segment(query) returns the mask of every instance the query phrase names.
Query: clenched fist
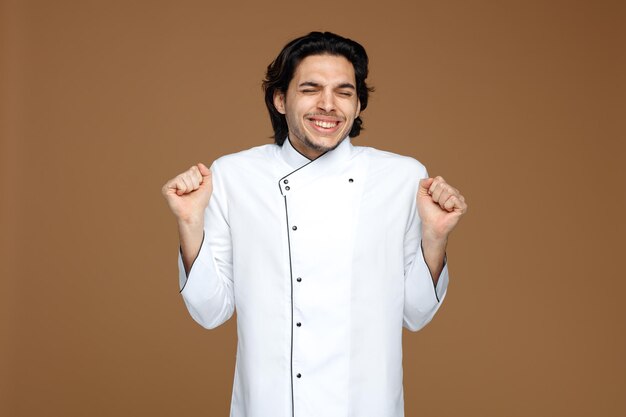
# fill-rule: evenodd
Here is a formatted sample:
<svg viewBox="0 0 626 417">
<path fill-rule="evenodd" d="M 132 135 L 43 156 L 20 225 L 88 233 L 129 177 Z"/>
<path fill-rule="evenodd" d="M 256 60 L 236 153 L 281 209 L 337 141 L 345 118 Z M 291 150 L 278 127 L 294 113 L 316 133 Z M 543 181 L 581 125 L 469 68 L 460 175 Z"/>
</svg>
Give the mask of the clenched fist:
<svg viewBox="0 0 626 417">
<path fill-rule="evenodd" d="M 460 218 L 467 210 L 467 205 L 464 198 L 457 189 L 448 184 L 440 175 L 434 178 L 427 178 L 420 180 L 417 196 L 417 203 L 419 215 L 422 220 L 423 235 L 431 238 L 442 239 L 447 239 L 448 234 L 454 229 Z"/>
<path fill-rule="evenodd" d="M 166 199 L 169 206 L 179 223 L 201 223 L 204 215 L 204 211 L 208 204 L 212 193 L 212 179 L 211 172 L 203 163 L 199 163 L 168 181 L 162 188 L 162 193 Z"/>
<path fill-rule="evenodd" d="M 440 175 L 434 178 L 420 179 L 417 195 L 417 205 L 418 213 L 422 221 L 422 247 L 425 260 L 431 272 L 435 285 L 443 268 L 448 236 L 457 224 L 460 218 L 467 210 L 467 205 L 464 198 L 457 189 L 448 184 Z"/>
</svg>

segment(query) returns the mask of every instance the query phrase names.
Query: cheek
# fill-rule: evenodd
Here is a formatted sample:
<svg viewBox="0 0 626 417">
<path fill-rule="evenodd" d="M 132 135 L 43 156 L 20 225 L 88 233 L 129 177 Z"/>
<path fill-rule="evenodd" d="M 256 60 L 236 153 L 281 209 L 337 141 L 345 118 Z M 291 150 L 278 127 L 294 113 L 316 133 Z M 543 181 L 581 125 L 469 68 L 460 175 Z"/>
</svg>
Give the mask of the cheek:
<svg viewBox="0 0 626 417">
<path fill-rule="evenodd" d="M 357 116 L 359 111 L 359 106 L 360 108 L 358 101 L 353 102 L 347 103 L 347 105 L 345 109 L 346 110 L 345 114 L 348 114 L 352 116 L 352 117 L 356 117 Z"/>
</svg>

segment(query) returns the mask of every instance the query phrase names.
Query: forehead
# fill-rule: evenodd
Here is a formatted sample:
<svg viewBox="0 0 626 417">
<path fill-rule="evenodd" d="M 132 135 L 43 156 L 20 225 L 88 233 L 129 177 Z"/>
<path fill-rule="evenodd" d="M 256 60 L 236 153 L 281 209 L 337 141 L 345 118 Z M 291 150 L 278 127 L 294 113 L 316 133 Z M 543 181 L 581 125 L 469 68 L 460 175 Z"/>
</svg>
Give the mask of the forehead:
<svg viewBox="0 0 626 417">
<path fill-rule="evenodd" d="M 292 81 L 298 83 L 308 81 L 313 81 L 326 84 L 350 83 L 355 84 L 355 75 L 354 68 L 351 62 L 343 56 L 323 54 L 321 55 L 312 55 L 308 56 L 301 61 L 296 68 Z"/>
</svg>

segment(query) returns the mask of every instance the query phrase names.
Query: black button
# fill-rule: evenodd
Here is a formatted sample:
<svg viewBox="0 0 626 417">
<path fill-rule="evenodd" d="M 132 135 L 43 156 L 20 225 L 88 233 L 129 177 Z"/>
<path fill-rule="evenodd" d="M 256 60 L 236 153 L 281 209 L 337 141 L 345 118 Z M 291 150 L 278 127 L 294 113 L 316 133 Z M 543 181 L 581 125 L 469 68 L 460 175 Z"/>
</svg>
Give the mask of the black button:
<svg viewBox="0 0 626 417">
<path fill-rule="evenodd" d="M 302 280 L 301 276 L 300 278 L 299 276 L 297 279 L 298 282 L 301 282 Z"/>
<path fill-rule="evenodd" d="M 350 183 L 353 183 L 354 181 L 351 177 L 349 180 Z"/>
<path fill-rule="evenodd" d="M 297 378 L 301 378 L 301 374 L 299 373 L 295 376 L 297 376 Z"/>
<path fill-rule="evenodd" d="M 299 322 L 295 325 L 297 325 L 297 327 L 301 327 L 301 322 Z"/>
<path fill-rule="evenodd" d="M 289 180 L 288 182 L 288 179 L 286 179 L 282 182 L 284 182 L 284 184 L 288 184 Z"/>
<path fill-rule="evenodd" d="M 285 190 L 289 191 L 287 190 L 290 190 L 290 188 L 291 187 L 287 186 L 286 185 Z"/>
<path fill-rule="evenodd" d="M 297 226 L 293 225 L 295 226 L 292 226 L 292 230 L 295 230 L 293 231 L 297 230 Z"/>
</svg>

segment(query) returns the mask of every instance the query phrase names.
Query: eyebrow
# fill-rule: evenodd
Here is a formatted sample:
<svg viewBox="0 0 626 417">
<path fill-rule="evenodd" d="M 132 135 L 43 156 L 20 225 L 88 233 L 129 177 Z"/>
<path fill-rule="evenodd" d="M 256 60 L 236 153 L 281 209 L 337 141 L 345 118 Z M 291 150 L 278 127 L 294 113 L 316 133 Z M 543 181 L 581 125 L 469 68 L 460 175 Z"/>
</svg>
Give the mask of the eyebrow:
<svg viewBox="0 0 626 417">
<path fill-rule="evenodd" d="M 313 87 L 317 88 L 322 87 L 319 83 L 311 81 L 307 81 L 300 83 L 298 87 Z M 349 89 L 356 90 L 355 86 L 353 84 L 349 83 L 341 83 L 343 84 L 339 84 L 336 88 L 343 89 Z"/>
</svg>

